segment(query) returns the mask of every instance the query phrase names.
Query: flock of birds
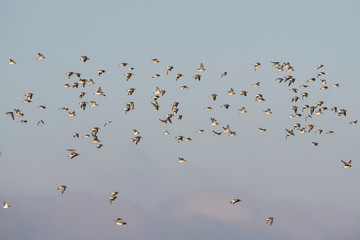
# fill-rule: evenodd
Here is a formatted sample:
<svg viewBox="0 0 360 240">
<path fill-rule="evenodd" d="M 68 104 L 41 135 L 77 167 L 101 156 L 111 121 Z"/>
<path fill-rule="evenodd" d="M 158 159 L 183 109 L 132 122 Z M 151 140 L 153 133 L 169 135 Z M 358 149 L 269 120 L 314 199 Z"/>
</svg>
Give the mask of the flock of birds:
<svg viewBox="0 0 360 240">
<path fill-rule="evenodd" d="M 328 88 L 326 79 L 319 79 L 326 73 L 319 70 L 325 66 L 319 64 L 317 67 L 318 73 L 313 77 L 308 79 L 305 84 L 299 86 L 298 88 L 294 87 L 296 79 L 290 75 L 276 79 L 277 83 L 287 84 L 291 92 L 298 94 L 290 99 L 292 103 L 297 103 L 300 99 L 305 100 L 310 95 L 306 92 L 299 92 L 302 90 L 308 88 L 311 82 L 320 81 L 322 86 L 319 90 L 327 90 Z M 321 115 L 330 108 L 324 106 L 324 101 L 319 101 L 312 105 L 305 104 L 301 106 L 295 105 L 289 107 L 294 112 L 288 118 L 303 118 L 306 122 L 315 115 Z M 308 133 L 312 131 L 319 134 L 323 133 L 323 129 L 315 129 L 315 124 L 307 124 L 295 123 L 292 127 L 285 129 L 285 140 L 297 133 L 301 134 Z M 66 75 L 69 79 L 77 77 L 76 81 L 71 84 L 67 83 L 62 86 L 64 88 L 76 88 L 90 86 L 96 83 L 91 79 L 81 78 L 82 73 L 72 72 L 67 72 Z M 172 123 L 172 118 L 176 117 L 178 121 L 184 117 L 180 114 L 178 114 L 180 101 L 171 103 L 171 112 L 165 115 L 165 118 L 159 118 L 160 124 L 165 124 Z M 167 91 L 156 87 L 152 97 L 151 107 L 158 111 L 160 106 L 158 101 Z M 271 62 L 276 71 L 283 72 L 291 72 L 295 71 L 294 67 L 289 63 Z M 86 138 L 92 138 L 92 143 L 96 143 L 99 150 L 103 145 L 98 137 L 99 127 L 93 127 L 90 134 L 83 135 Z M 217 137 L 223 133 L 227 133 L 231 136 L 235 136 L 236 132 L 232 130 L 228 124 L 220 131 L 211 130 Z M 25 114 L 19 109 L 15 109 L 5 113 L 13 119 L 18 118 L 22 118 Z M 88 107 L 98 107 L 97 101 L 82 101 L 78 104 L 83 111 Z M 201 81 L 202 77 L 200 73 L 206 71 L 205 67 L 202 62 L 197 70 L 198 73 L 192 76 L 196 80 Z M 348 110 L 332 106 L 331 111 L 340 116 L 346 116 Z M 132 140 L 136 145 L 139 144 L 142 138 L 138 130 L 133 129 L 133 135 Z M 126 114 L 135 108 L 135 102 L 128 102 L 123 109 Z M 124 74 L 126 82 L 132 79 L 134 67 L 128 67 L 129 72 Z M 69 118 L 77 116 L 75 110 L 71 111 L 66 106 L 59 109 L 68 113 Z M 25 93 L 24 103 L 31 103 L 35 93 Z M 68 157 L 72 159 L 80 155 L 76 149 L 68 149 L 69 152 Z M 175 136 L 177 142 L 185 141 L 188 142 L 193 140 L 189 137 Z M 116 200 L 118 192 L 114 191 L 108 199 L 111 205 Z M 100 87 L 92 94 L 102 97 L 106 96 L 101 87 Z M 265 97 L 261 94 L 255 94 L 255 101 L 260 102 L 266 101 Z M 341 160 L 344 168 L 351 168 L 352 160 L 347 161 Z M 114 219 L 116 225 L 126 225 L 127 223 L 121 218 Z M 219 123 L 216 118 L 210 117 L 210 126 L 217 126 Z M 57 188 L 63 195 L 67 188 L 67 185 L 62 185 Z M 258 71 L 262 63 L 257 62 L 253 63 L 254 71 Z M 268 217 L 264 220 L 271 226 L 274 221 L 274 217 Z M 166 66 L 166 75 L 170 74 L 174 68 L 173 66 Z M 137 89 L 134 88 L 129 88 L 126 93 L 131 96 Z M 208 96 L 214 101 L 216 101 L 218 94 L 212 93 Z M 247 110 L 245 106 L 238 110 L 240 114 L 246 114 Z M 247 97 L 249 91 L 241 90 L 238 94 Z M 226 92 L 230 96 L 237 94 L 233 88 Z M 80 99 L 89 93 L 82 91 L 77 94 Z M 235 204 L 242 201 L 237 198 L 230 200 L 230 204 Z M 271 115 L 273 110 L 265 108 L 264 115 Z M 47 58 L 42 54 L 38 53 L 37 60 L 43 60 Z M 3 201 L 3 209 L 10 208 L 9 202 Z M 178 81 L 184 75 L 179 73 L 175 75 L 175 81 Z M 86 56 L 81 56 L 80 60 L 86 62 L 91 59 Z M 99 77 L 105 73 L 105 70 L 98 70 L 97 73 Z M 185 158 L 179 157 L 178 163 L 186 163 Z M 157 64 L 160 62 L 158 59 L 152 59 L 151 64 Z M 261 83 L 256 81 L 251 87 L 259 87 Z M 13 65 L 18 64 L 11 58 L 8 64 Z M 230 108 L 230 104 L 225 104 L 220 107 L 226 109 Z M 119 65 L 126 68 L 129 63 L 123 62 Z M 222 72 L 219 77 L 226 77 L 228 72 Z M 41 105 L 36 108 L 42 110 L 46 109 L 45 105 Z M 108 121 L 104 123 L 104 127 L 108 126 L 113 121 Z M 161 74 L 153 74 L 151 78 L 158 78 Z M 340 87 L 339 83 L 330 85 L 334 88 Z M 259 127 L 259 132 L 264 132 L 268 129 Z M 325 134 L 333 134 L 334 130 L 327 130 Z M 79 133 L 74 133 L 72 138 L 79 138 Z M 319 142 L 314 142 L 309 143 L 313 146 L 318 146 Z M 43 120 L 39 120 L 36 125 L 45 124 Z M 204 111 L 211 111 L 213 107 L 206 107 Z M 350 126 L 357 124 L 357 120 L 350 122 Z M 203 129 L 197 129 L 198 134 L 206 131 Z M 179 88 L 185 90 L 189 88 L 185 85 Z M 170 135 L 169 131 L 165 131 L 163 135 Z M 27 120 L 21 120 L 20 123 L 27 123 Z"/>
</svg>

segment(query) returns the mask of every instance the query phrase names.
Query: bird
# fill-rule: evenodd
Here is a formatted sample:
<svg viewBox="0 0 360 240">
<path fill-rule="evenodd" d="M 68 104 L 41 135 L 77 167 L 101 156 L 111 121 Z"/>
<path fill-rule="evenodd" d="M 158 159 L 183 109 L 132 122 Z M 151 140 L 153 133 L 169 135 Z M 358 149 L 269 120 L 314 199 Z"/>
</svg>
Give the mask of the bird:
<svg viewBox="0 0 360 240">
<path fill-rule="evenodd" d="M 97 71 L 98 75 L 99 76 L 100 76 L 107 71 L 103 70 L 99 70 Z"/>
<path fill-rule="evenodd" d="M 89 60 L 91 60 L 86 56 L 81 56 L 80 60 L 84 62 L 85 62 Z"/>
<path fill-rule="evenodd" d="M 176 74 L 176 81 L 178 81 L 183 75 L 184 74 Z"/>
<path fill-rule="evenodd" d="M 183 86 L 181 86 L 180 89 L 183 90 L 187 90 L 189 88 L 185 85 Z"/>
<path fill-rule="evenodd" d="M 245 96 L 247 96 L 247 93 L 249 92 L 245 91 L 240 91 L 239 94 Z"/>
<path fill-rule="evenodd" d="M 227 95 L 235 95 L 234 89 L 232 88 L 228 91 Z"/>
<path fill-rule="evenodd" d="M 62 185 L 58 187 L 57 186 L 57 190 L 61 190 L 62 195 L 63 194 L 67 188 L 67 186 L 63 185 Z"/>
<path fill-rule="evenodd" d="M 179 158 L 178 163 L 183 163 L 187 161 L 183 158 Z"/>
<path fill-rule="evenodd" d="M 176 136 L 175 138 L 177 139 L 178 143 L 183 140 L 184 137 L 182 136 Z"/>
<path fill-rule="evenodd" d="M 76 116 L 75 111 L 71 112 L 68 112 L 68 114 L 71 118 L 72 117 Z"/>
<path fill-rule="evenodd" d="M 3 209 L 7 209 L 11 207 L 6 201 L 3 201 Z"/>
<path fill-rule="evenodd" d="M 268 110 L 264 110 L 264 112 L 267 116 L 268 115 L 272 114 L 271 109 L 266 109 Z"/>
<path fill-rule="evenodd" d="M 80 99 L 84 97 L 86 93 L 85 92 L 81 92 L 80 91 L 79 96 Z"/>
<path fill-rule="evenodd" d="M 156 78 L 160 77 L 160 74 L 154 74 L 153 73 L 152 78 Z"/>
<path fill-rule="evenodd" d="M 234 204 L 239 202 L 242 200 L 238 199 L 232 199 L 230 202 L 230 204 Z"/>
<path fill-rule="evenodd" d="M 14 113 L 12 112 L 7 112 L 4 114 L 10 115 L 13 120 L 15 120 L 14 117 Z"/>
<path fill-rule="evenodd" d="M 260 82 L 259 82 L 252 84 L 253 87 L 257 87 L 260 86 Z"/>
<path fill-rule="evenodd" d="M 118 64 L 121 66 L 127 66 L 129 64 L 125 62 Z"/>
<path fill-rule="evenodd" d="M 134 129 L 133 130 L 133 135 L 139 135 L 140 133 L 138 130 Z"/>
<path fill-rule="evenodd" d="M 114 224 L 122 226 L 123 225 L 127 225 L 127 223 L 123 221 L 118 221 L 120 222 L 117 222 Z"/>
<path fill-rule="evenodd" d="M 216 94 L 210 94 L 209 97 L 210 97 L 215 101 L 218 95 Z"/>
<path fill-rule="evenodd" d="M 321 64 L 317 66 L 317 70 L 318 70 L 323 67 L 325 66 Z"/>
<path fill-rule="evenodd" d="M 198 72 L 202 72 L 206 70 L 204 67 L 203 63 L 200 64 L 200 69 L 199 67 Z"/>
<path fill-rule="evenodd" d="M 253 63 L 254 67 L 254 71 L 256 71 L 261 64 L 259 62 L 255 62 Z"/>
<path fill-rule="evenodd" d="M 174 67 L 173 66 L 170 66 L 166 67 L 167 72 L 166 73 L 167 75 L 171 72 Z"/>
<path fill-rule="evenodd" d="M 161 62 L 157 59 L 152 59 L 152 62 L 151 63 L 155 64 Z"/>
<path fill-rule="evenodd" d="M 133 142 L 136 142 L 136 146 L 137 145 L 142 137 L 141 136 L 137 136 L 132 138 Z"/>
<path fill-rule="evenodd" d="M 104 127 L 113 122 L 111 121 L 107 121 L 106 123 L 105 121 Z"/>
<path fill-rule="evenodd" d="M 219 125 L 219 124 L 215 118 L 210 118 L 211 120 L 211 124 L 210 125 L 214 126 Z"/>
<path fill-rule="evenodd" d="M 39 120 L 37 124 L 38 125 L 42 124 L 43 125 L 44 125 L 44 121 L 43 120 Z"/>
<path fill-rule="evenodd" d="M 192 78 L 196 79 L 200 81 L 201 79 L 201 75 L 197 74 L 192 76 L 194 77 Z"/>
<path fill-rule="evenodd" d="M 36 60 L 41 60 L 45 59 L 44 55 L 40 53 L 38 53 L 38 58 L 37 56 Z"/>
<path fill-rule="evenodd" d="M 313 146 L 318 146 L 319 143 L 317 142 L 311 142 L 310 144 Z"/>
<path fill-rule="evenodd" d="M 225 104 L 220 107 L 227 109 L 231 106 L 229 104 Z"/>
<path fill-rule="evenodd" d="M 12 65 L 16 64 L 16 62 L 14 60 L 10 59 L 9 64 Z"/>
<path fill-rule="evenodd" d="M 346 162 L 342 160 L 341 160 L 344 165 L 343 169 L 344 168 L 350 168 L 351 166 L 352 160 L 348 161 L 350 162 Z"/>
<path fill-rule="evenodd" d="M 264 128 L 258 128 L 259 130 L 259 132 L 265 132 L 267 130 Z"/>
<path fill-rule="evenodd" d="M 136 89 L 134 88 L 130 88 L 127 90 L 128 94 L 128 95 L 132 95 Z"/>
<path fill-rule="evenodd" d="M 135 74 L 131 73 L 127 73 L 123 74 L 126 76 L 126 81 L 127 81 Z"/>
<path fill-rule="evenodd" d="M 223 77 L 227 75 L 227 72 L 222 72 L 221 75 L 221 77 Z"/>
<path fill-rule="evenodd" d="M 350 125 L 354 125 L 357 124 L 358 120 L 357 120 L 350 122 Z"/>
<path fill-rule="evenodd" d="M 273 223 L 274 219 L 273 217 L 269 217 L 264 220 L 266 220 L 266 224 L 269 223 L 270 223 L 270 227 Z"/>
<path fill-rule="evenodd" d="M 70 154 L 67 156 L 71 158 L 69 159 L 73 159 L 75 157 L 81 155 L 77 153 L 75 149 L 68 149 L 69 152 L 70 150 Z"/>
<path fill-rule="evenodd" d="M 242 109 L 237 109 L 241 112 L 239 113 L 247 113 L 246 109 L 245 108 L 245 107 L 240 108 Z"/>
<path fill-rule="evenodd" d="M 110 197 L 109 198 L 110 204 L 112 204 L 115 200 L 117 197 L 116 196 L 112 196 Z"/>
</svg>

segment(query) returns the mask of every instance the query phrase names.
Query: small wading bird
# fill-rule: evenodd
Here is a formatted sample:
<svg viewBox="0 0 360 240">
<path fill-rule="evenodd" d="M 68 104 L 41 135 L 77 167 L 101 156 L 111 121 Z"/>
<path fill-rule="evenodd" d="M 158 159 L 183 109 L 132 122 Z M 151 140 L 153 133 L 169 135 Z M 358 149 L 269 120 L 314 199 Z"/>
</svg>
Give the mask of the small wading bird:
<svg viewBox="0 0 360 240">
<path fill-rule="evenodd" d="M 3 208 L 6 209 L 12 207 L 5 201 L 3 201 Z"/>
<path fill-rule="evenodd" d="M 62 195 L 63 194 L 67 188 L 67 186 L 63 185 L 62 185 L 58 187 L 57 186 L 57 190 L 61 190 Z"/>
<path fill-rule="evenodd" d="M 269 217 L 264 220 L 266 220 L 266 224 L 269 223 L 270 223 L 270 227 L 273 223 L 274 219 L 273 217 Z"/>
<path fill-rule="evenodd" d="M 348 161 L 350 162 L 346 162 L 342 160 L 341 160 L 344 165 L 343 169 L 344 168 L 350 168 L 351 166 L 352 160 Z"/>
<path fill-rule="evenodd" d="M 237 203 L 241 201 L 240 199 L 233 199 L 229 202 L 232 204 L 233 204 Z"/>
</svg>

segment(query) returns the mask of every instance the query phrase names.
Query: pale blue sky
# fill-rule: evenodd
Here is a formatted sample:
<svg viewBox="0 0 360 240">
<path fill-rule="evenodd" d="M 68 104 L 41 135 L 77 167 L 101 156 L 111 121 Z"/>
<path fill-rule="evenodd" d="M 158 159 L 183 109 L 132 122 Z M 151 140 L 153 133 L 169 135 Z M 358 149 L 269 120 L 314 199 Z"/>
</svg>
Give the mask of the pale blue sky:
<svg viewBox="0 0 360 240">
<path fill-rule="evenodd" d="M 102 1 L 0 1 L 0 77 L 1 81 L 0 110 L 1 136 L 0 201 L 8 201 L 12 207 L 0 213 L 0 239 L 48 239 L 51 232 L 57 232 L 58 238 L 97 239 L 102 236 L 110 238 L 122 236 L 128 239 L 168 239 L 175 234 L 180 239 L 216 239 L 220 237 L 252 239 L 359 239 L 360 193 L 356 184 L 360 179 L 358 163 L 358 125 L 350 126 L 349 122 L 360 118 L 356 97 L 359 86 L 357 69 L 360 36 L 358 29 L 360 5 L 357 1 Z M 274 79 L 290 74 L 296 78 L 295 88 L 306 83 L 307 79 L 316 76 L 318 64 L 325 64 L 323 70 L 330 90 L 320 91 L 321 82 L 308 83 L 309 99 L 295 103 L 289 101 L 294 96 L 286 85 L 277 83 Z M 322 99 L 329 110 L 309 121 L 289 118 L 291 105 L 315 104 Z M 315 129 L 334 130 L 333 135 L 299 134 L 285 141 L 285 130 L 297 122 L 316 125 Z M 77 78 L 67 79 L 65 72 L 81 72 L 83 78 L 94 79 L 97 84 L 81 89 L 62 89 L 62 84 L 74 82 Z M 77 132 L 83 137 L 94 126 L 100 127 L 99 138 L 105 146 L 99 150 L 87 138 L 72 139 L 72 133 Z M 173 120 L 173 124 L 161 125 L 158 119 L 171 112 L 171 104 L 174 100 L 179 102 L 179 113 L 185 117 L 181 121 Z M 152 110 L 150 100 L 157 85 L 168 92 L 159 99 L 160 111 Z M 85 90 L 85 101 L 95 100 L 100 107 L 80 110 L 77 93 Z M 290 62 L 296 70 L 291 73 L 274 71 L 270 61 Z M 20 108 L 29 123 L 20 125 L 20 117 L 13 121 L 5 112 Z M 220 131 L 228 123 L 238 136 L 213 136 L 212 130 Z M 135 68 L 133 77 L 126 83 L 124 74 L 129 71 L 118 64 L 125 61 Z M 249 97 L 225 95 L 230 88 L 249 91 Z M 329 111 L 332 106 L 348 109 L 348 117 L 340 117 Z M 192 78 L 202 61 L 206 69 L 200 82 Z M 119 201 L 110 207 L 107 198 L 111 191 L 119 191 Z M 120 229 L 111 220 L 122 215 L 130 224 Z M 143 138 L 137 146 L 131 141 L 133 128 L 139 130 Z M 135 101 L 135 109 L 125 115 L 123 109 L 128 101 Z M 70 160 L 66 155 L 69 148 L 76 148 L 80 156 Z M 79 116 L 70 119 L 59 107 L 68 107 Z M 26 92 L 34 92 L 33 103 L 22 103 Z M 263 219 L 269 216 L 275 217 L 276 221 L 270 230 Z M 353 168 L 342 169 L 341 160 L 353 160 Z M 106 95 L 104 99 L 92 94 L 100 85 Z M 175 142 L 178 135 L 193 138 L 192 142 Z M 62 183 L 70 188 L 62 195 L 55 190 Z M 261 104 L 253 100 L 261 92 L 267 101 Z M 242 202 L 233 206 L 227 204 L 233 198 L 241 198 Z M 220 126 L 210 126 L 210 116 L 218 119 Z M 127 96 L 126 91 L 130 86 L 137 89 L 132 96 Z M 44 53 L 46 60 L 35 61 L 38 52 Z M 212 93 L 220 94 L 215 103 L 207 96 Z M 167 77 L 165 66 L 174 65 L 174 69 Z M 255 73 L 252 65 L 254 61 L 262 63 Z M 238 114 L 241 106 L 246 106 L 248 114 Z M 264 115 L 263 110 L 269 108 L 274 112 L 271 116 Z M 99 78 L 96 72 L 104 68 L 107 72 Z M 84 54 L 91 59 L 85 63 L 79 60 Z M 161 62 L 155 65 L 150 63 L 152 58 L 158 58 Z M 175 73 L 185 74 L 175 83 Z M 319 141 L 319 147 L 309 146 L 311 141 Z M 188 160 L 183 164 L 177 163 L 179 156 Z M 35 126 L 39 119 L 44 120 L 45 126 Z M 8 65 L 9 58 L 14 59 L 18 65 Z M 257 127 L 267 128 L 266 133 L 259 133 Z M 226 103 L 232 106 L 227 110 L 219 107 Z M 210 105 L 215 109 L 209 112 L 202 110 Z M 259 81 L 262 86 L 255 88 L 250 85 Z M 222 71 L 228 71 L 228 76 L 219 78 Z M 355 226 L 347 232 L 338 228 Z M 104 128 L 103 124 L 110 119 L 113 123 Z M 205 129 L 204 134 L 195 133 L 196 129 Z M 152 79 L 151 74 L 161 74 L 160 78 Z M 334 83 L 340 83 L 341 88 L 331 88 Z M 187 85 L 189 90 L 179 90 L 181 85 Z M 46 110 L 36 109 L 41 104 L 46 105 Z M 167 136 L 161 134 L 167 130 L 171 133 Z"/>
</svg>

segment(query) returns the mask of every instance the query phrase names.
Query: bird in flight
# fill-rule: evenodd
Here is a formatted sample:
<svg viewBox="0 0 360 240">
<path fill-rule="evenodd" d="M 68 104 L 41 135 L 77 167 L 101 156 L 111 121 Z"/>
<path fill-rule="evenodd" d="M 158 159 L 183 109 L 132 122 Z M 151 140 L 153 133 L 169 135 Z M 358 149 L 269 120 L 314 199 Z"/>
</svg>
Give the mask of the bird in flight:
<svg viewBox="0 0 360 240">
<path fill-rule="evenodd" d="M 232 204 L 233 204 L 237 203 L 241 201 L 240 199 L 233 199 L 229 202 Z"/>
<path fill-rule="evenodd" d="M 344 168 L 350 168 L 351 166 L 352 160 L 348 161 L 350 162 L 346 162 L 342 160 L 341 160 L 344 165 L 343 169 Z"/>
<path fill-rule="evenodd" d="M 45 59 L 44 55 L 40 53 L 38 53 L 38 58 L 37 56 L 36 60 L 41 60 Z"/>
<path fill-rule="evenodd" d="M 3 201 L 3 208 L 6 209 L 12 207 L 5 201 Z"/>
<path fill-rule="evenodd" d="M 202 72 L 206 70 L 204 67 L 203 63 L 201 63 L 200 68 L 199 67 L 198 72 Z"/>
<path fill-rule="evenodd" d="M 61 190 L 62 194 L 64 193 L 67 188 L 67 186 L 63 185 L 62 185 L 58 187 L 57 190 Z"/>
<path fill-rule="evenodd" d="M 270 223 L 270 227 L 273 223 L 274 219 L 273 217 L 269 217 L 264 220 L 266 220 L 266 224 L 269 223 Z"/>
</svg>

